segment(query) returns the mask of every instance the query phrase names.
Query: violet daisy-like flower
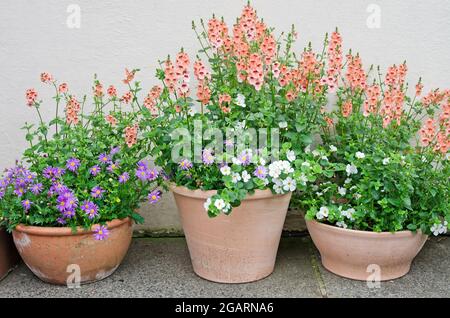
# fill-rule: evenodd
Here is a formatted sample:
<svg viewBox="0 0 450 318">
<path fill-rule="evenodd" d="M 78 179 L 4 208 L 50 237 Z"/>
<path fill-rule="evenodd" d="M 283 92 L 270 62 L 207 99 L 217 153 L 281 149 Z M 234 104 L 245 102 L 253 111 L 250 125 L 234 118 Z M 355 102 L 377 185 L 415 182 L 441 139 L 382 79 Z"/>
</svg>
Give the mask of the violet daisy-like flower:
<svg viewBox="0 0 450 318">
<path fill-rule="evenodd" d="M 111 162 L 111 164 L 107 167 L 107 171 L 112 172 L 116 169 L 120 168 L 119 167 L 119 163 L 117 162 Z"/>
<path fill-rule="evenodd" d="M 243 166 L 249 165 L 250 164 L 252 159 L 252 155 L 250 150 L 243 150 L 239 156 L 238 155 L 238 159 Z"/>
<path fill-rule="evenodd" d="M 75 215 L 75 210 L 73 209 L 68 209 L 63 212 L 62 213 L 65 218 L 70 219 L 74 217 Z"/>
<path fill-rule="evenodd" d="M 120 151 L 120 147 L 116 146 L 118 147 L 112 147 L 110 151 L 110 155 L 111 157 L 118 153 Z"/>
<path fill-rule="evenodd" d="M 124 173 L 120 175 L 118 179 L 120 184 L 121 182 L 122 184 L 127 182 L 128 181 L 130 177 L 128 173 L 126 172 L 124 172 Z"/>
<path fill-rule="evenodd" d="M 147 170 L 145 169 L 138 168 L 135 173 L 136 177 L 142 181 L 146 181 L 147 179 Z"/>
<path fill-rule="evenodd" d="M 258 178 L 261 179 L 265 179 L 267 175 L 267 168 L 261 165 L 257 167 L 256 168 L 253 174 Z"/>
<path fill-rule="evenodd" d="M 153 204 L 159 201 L 161 197 L 161 191 L 157 190 L 154 190 L 148 194 L 148 199 L 151 204 Z"/>
<path fill-rule="evenodd" d="M 90 174 L 93 176 L 97 176 L 99 172 L 100 173 L 101 172 L 101 168 L 97 165 L 95 165 L 89 169 Z"/>
<path fill-rule="evenodd" d="M 54 176 L 54 174 L 53 167 L 49 166 L 45 168 L 44 167 L 43 174 L 44 178 L 49 179 L 53 178 Z"/>
<path fill-rule="evenodd" d="M 76 158 L 71 158 L 66 161 L 66 167 L 69 171 L 74 172 L 79 168 L 80 164 L 80 160 Z"/>
<path fill-rule="evenodd" d="M 109 235 L 109 231 L 105 225 L 98 225 L 94 230 L 94 238 L 97 240 L 102 240 L 106 239 Z"/>
<path fill-rule="evenodd" d="M 14 194 L 19 197 L 22 197 L 20 196 L 24 195 L 25 191 L 25 189 L 21 187 L 16 187 L 14 190 Z"/>
<path fill-rule="evenodd" d="M 159 174 L 158 170 L 155 168 L 151 168 L 153 169 L 148 169 L 147 172 L 147 179 L 148 181 L 152 181 L 156 179 L 157 177 L 158 179 Z"/>
<path fill-rule="evenodd" d="M 215 157 L 213 155 L 211 150 L 209 149 L 204 149 L 202 153 L 202 160 L 205 165 L 210 165 L 214 163 Z"/>
<path fill-rule="evenodd" d="M 55 182 L 50 188 L 51 193 L 52 192 L 56 192 L 58 194 L 62 194 L 70 190 L 66 186 L 59 182 Z"/>
<path fill-rule="evenodd" d="M 102 163 L 104 164 L 110 162 L 110 157 L 105 153 L 103 153 L 99 155 L 98 160 Z"/>
<path fill-rule="evenodd" d="M 82 205 L 81 206 L 81 210 L 83 210 L 86 214 L 90 220 L 91 220 L 98 216 L 98 206 L 94 203 L 90 201 L 84 201 Z"/>
<path fill-rule="evenodd" d="M 104 192 L 106 191 L 104 190 L 100 187 L 98 186 L 94 186 L 96 187 L 92 188 L 91 192 L 91 196 L 95 198 L 100 198 L 102 197 Z"/>
<path fill-rule="evenodd" d="M 25 210 L 28 211 L 30 209 L 32 202 L 28 199 L 26 199 L 21 202 L 21 203 Z"/>
<path fill-rule="evenodd" d="M 60 167 L 57 167 L 53 168 L 53 173 L 56 178 L 60 178 L 61 176 L 65 174 L 65 169 L 59 168 Z"/>
<path fill-rule="evenodd" d="M 184 159 L 180 161 L 179 166 L 181 170 L 187 170 L 191 169 L 193 165 L 192 166 L 192 162 L 187 159 Z"/>
<path fill-rule="evenodd" d="M 57 221 L 57 223 L 61 225 L 65 225 L 67 223 L 65 219 L 61 217 L 58 217 L 56 221 Z"/>
<path fill-rule="evenodd" d="M 28 184 L 32 183 L 35 177 L 35 175 L 31 173 L 28 170 L 25 174 L 24 172 L 23 178 L 24 177 L 26 183 Z"/>
<path fill-rule="evenodd" d="M 43 187 L 42 183 L 36 183 L 38 184 L 33 184 L 31 187 L 31 192 L 36 195 L 40 193 L 42 191 Z"/>
<path fill-rule="evenodd" d="M 19 179 L 18 177 L 15 181 L 16 188 L 17 187 L 25 187 L 27 183 L 25 179 L 21 177 Z"/>
</svg>

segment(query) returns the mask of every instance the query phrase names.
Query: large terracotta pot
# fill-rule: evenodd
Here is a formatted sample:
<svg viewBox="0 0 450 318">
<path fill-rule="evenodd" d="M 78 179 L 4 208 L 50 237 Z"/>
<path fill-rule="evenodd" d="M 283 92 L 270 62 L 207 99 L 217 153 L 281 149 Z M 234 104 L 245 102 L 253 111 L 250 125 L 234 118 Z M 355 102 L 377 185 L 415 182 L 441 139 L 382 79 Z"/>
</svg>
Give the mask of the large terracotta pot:
<svg viewBox="0 0 450 318">
<path fill-rule="evenodd" d="M 132 222 L 129 217 L 121 220 L 117 219 L 107 223 L 109 235 L 105 240 L 95 240 L 93 232 L 79 228 L 76 233 L 72 232 L 71 228 L 41 227 L 18 225 L 13 232 L 14 242 L 24 262 L 37 277 L 46 282 L 64 285 L 70 276 L 71 284 L 75 272 L 73 264 L 78 265 L 80 270 L 80 284 L 102 280 L 111 275 L 120 265 L 128 250 L 132 237 Z"/>
<path fill-rule="evenodd" d="M 375 232 L 351 230 L 328 225 L 314 221 L 306 221 L 308 230 L 313 241 L 320 253 L 323 266 L 330 271 L 340 276 L 358 280 L 370 280 L 378 278 L 383 281 L 398 278 L 408 273 L 412 262 L 427 240 L 427 236 L 420 232 L 402 231 L 394 233 L 386 232 L 377 233 Z"/>
<path fill-rule="evenodd" d="M 13 242 L 11 235 L 7 233 L 5 229 L 0 228 L 0 280 L 4 278 L 16 265 L 19 261 L 19 256 Z"/>
<path fill-rule="evenodd" d="M 269 190 L 258 190 L 252 195 L 243 200 L 240 206 L 233 209 L 230 215 L 222 215 L 212 218 L 208 217 L 203 205 L 206 199 L 216 193 L 215 191 L 190 190 L 184 187 L 171 186 L 180 215 L 193 266 L 194 272 L 201 277 L 211 281 L 226 283 L 241 283 L 255 281 L 270 275 L 273 271 L 282 230 L 290 199 L 291 193 L 283 195 L 275 195 Z"/>
</svg>

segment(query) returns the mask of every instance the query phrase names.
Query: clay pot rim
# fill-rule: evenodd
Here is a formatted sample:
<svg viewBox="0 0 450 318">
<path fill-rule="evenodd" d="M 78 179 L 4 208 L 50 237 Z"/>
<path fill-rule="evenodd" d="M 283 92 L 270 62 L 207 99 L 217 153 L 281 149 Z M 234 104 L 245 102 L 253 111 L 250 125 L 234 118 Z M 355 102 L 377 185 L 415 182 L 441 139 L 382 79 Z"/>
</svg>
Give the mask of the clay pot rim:
<svg viewBox="0 0 450 318">
<path fill-rule="evenodd" d="M 173 192 L 180 195 L 193 198 L 200 199 L 207 199 L 217 193 L 217 190 L 209 190 L 205 191 L 200 189 L 191 190 L 186 187 L 182 186 L 178 186 L 172 183 L 169 183 L 169 189 Z M 292 194 L 291 192 L 284 194 L 273 194 L 271 190 L 269 189 L 262 190 L 256 189 L 254 194 L 249 195 L 242 201 L 253 200 L 257 200 L 274 197 L 279 197 Z"/>
<path fill-rule="evenodd" d="M 305 219 L 307 225 L 311 224 L 318 227 L 321 227 L 322 229 L 331 231 L 348 235 L 353 235 L 369 237 L 384 238 L 392 237 L 393 234 L 396 237 L 409 237 L 413 236 L 417 234 L 429 236 L 422 233 L 420 229 L 415 232 L 409 230 L 405 230 L 394 232 L 380 232 L 366 231 L 350 229 L 346 229 L 322 223 L 315 220 L 309 220 Z"/>
<path fill-rule="evenodd" d="M 20 232 L 32 235 L 43 236 L 74 236 L 91 234 L 95 232 L 91 229 L 95 226 L 100 224 L 93 224 L 90 230 L 87 230 L 82 227 L 77 227 L 77 231 L 74 233 L 70 227 L 48 227 L 30 226 L 22 224 L 18 224 L 13 231 Z M 131 221 L 130 217 L 127 217 L 123 219 L 115 219 L 106 223 L 108 230 L 116 228 L 126 223 Z"/>
</svg>

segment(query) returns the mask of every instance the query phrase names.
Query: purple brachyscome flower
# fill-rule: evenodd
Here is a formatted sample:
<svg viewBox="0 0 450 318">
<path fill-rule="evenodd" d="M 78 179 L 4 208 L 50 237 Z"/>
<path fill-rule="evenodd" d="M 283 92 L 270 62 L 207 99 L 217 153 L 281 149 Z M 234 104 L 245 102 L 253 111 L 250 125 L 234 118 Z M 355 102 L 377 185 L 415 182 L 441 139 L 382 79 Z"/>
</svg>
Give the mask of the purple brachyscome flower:
<svg viewBox="0 0 450 318">
<path fill-rule="evenodd" d="M 118 153 L 120 151 L 120 147 L 116 146 L 118 147 L 112 147 L 110 151 L 110 155 L 111 157 Z"/>
<path fill-rule="evenodd" d="M 57 167 L 53 167 L 49 166 L 43 169 L 43 176 L 48 179 L 52 179 L 61 177 L 65 172 L 65 170 Z"/>
<path fill-rule="evenodd" d="M 69 190 L 66 186 L 59 182 L 55 182 L 50 188 L 50 190 L 52 193 L 56 192 L 58 194 L 63 194 Z"/>
<path fill-rule="evenodd" d="M 158 179 L 159 174 L 158 170 L 155 168 L 151 168 L 153 169 L 148 169 L 147 172 L 147 180 L 152 181 L 156 179 L 157 177 Z"/>
<path fill-rule="evenodd" d="M 64 191 L 59 192 L 59 194 L 56 201 L 57 201 L 57 207 L 60 212 L 65 216 L 69 218 L 73 216 L 74 216 L 74 210 L 78 205 L 78 200 L 75 196 L 72 191 L 70 191 L 66 186 L 64 190 Z"/>
<path fill-rule="evenodd" d="M 15 181 L 16 188 L 17 187 L 25 187 L 27 183 L 26 181 L 27 180 L 21 177 L 19 179 L 18 177 Z"/>
<path fill-rule="evenodd" d="M 261 165 L 257 167 L 256 168 L 254 172 L 254 176 L 255 176 L 260 179 L 265 179 L 267 175 L 267 168 Z"/>
<path fill-rule="evenodd" d="M 233 140 L 228 139 L 224 141 L 224 146 L 225 144 L 226 148 L 230 148 L 234 146 L 234 144 Z"/>
<path fill-rule="evenodd" d="M 89 169 L 89 171 L 92 176 L 96 176 L 97 174 L 101 172 L 101 168 L 97 165 L 95 165 Z"/>
<path fill-rule="evenodd" d="M 187 170 L 191 169 L 193 165 L 192 166 L 192 162 L 187 159 L 184 159 L 180 161 L 179 166 L 181 170 Z"/>
<path fill-rule="evenodd" d="M 25 182 L 29 184 L 30 183 L 32 183 L 35 177 L 35 175 L 27 171 L 27 172 L 23 174 L 23 176 L 25 180 Z"/>
<path fill-rule="evenodd" d="M 109 235 L 109 231 L 105 225 L 98 225 L 94 230 L 94 238 L 97 240 L 102 240 L 106 239 Z"/>
<path fill-rule="evenodd" d="M 204 149 L 202 153 L 202 160 L 205 165 L 210 165 L 214 162 L 215 158 L 213 155 L 211 150 L 209 149 Z"/>
<path fill-rule="evenodd" d="M 147 170 L 149 167 L 148 162 L 144 160 L 141 160 L 137 163 L 138 169 L 143 170 Z"/>
<path fill-rule="evenodd" d="M 148 194 L 148 199 L 151 204 L 153 204 L 159 201 L 161 197 L 161 191 L 157 190 L 154 190 Z"/>
<path fill-rule="evenodd" d="M 126 183 L 129 179 L 130 177 L 128 173 L 126 172 L 124 172 L 124 173 L 120 175 L 118 179 L 119 181 L 119 183 Z"/>
<path fill-rule="evenodd" d="M 69 171 L 74 172 L 79 168 L 80 164 L 80 160 L 76 158 L 69 158 L 66 163 L 66 167 Z"/>
<path fill-rule="evenodd" d="M 65 219 L 61 217 L 57 218 L 57 223 L 61 225 L 65 225 L 67 223 Z"/>
<path fill-rule="evenodd" d="M 29 210 L 32 203 L 30 200 L 26 199 L 21 202 L 21 203 L 25 210 L 27 211 Z"/>
<path fill-rule="evenodd" d="M 91 192 L 91 196 L 95 198 L 100 198 L 102 197 L 104 192 L 106 191 L 104 190 L 100 187 L 98 186 L 94 186 L 96 187 L 92 188 Z"/>
<path fill-rule="evenodd" d="M 25 189 L 21 187 L 16 187 L 14 190 L 14 194 L 18 196 L 19 197 L 20 197 L 25 193 Z"/>
<path fill-rule="evenodd" d="M 238 159 L 243 166 L 249 165 L 250 164 L 252 159 L 252 155 L 250 151 L 248 150 L 243 150 L 239 156 L 238 155 Z"/>
<path fill-rule="evenodd" d="M 135 174 L 137 178 L 138 178 L 142 181 L 146 181 L 147 179 L 147 170 L 138 168 L 139 169 L 137 169 Z"/>
<path fill-rule="evenodd" d="M 110 162 L 110 157 L 105 153 L 103 153 L 99 155 L 98 160 L 102 163 L 106 163 Z"/>
<path fill-rule="evenodd" d="M 107 167 L 107 171 L 112 172 L 116 169 L 120 168 L 119 167 L 119 163 L 117 162 L 111 162 L 111 164 Z"/>
<path fill-rule="evenodd" d="M 98 216 L 98 206 L 94 203 L 90 201 L 84 201 L 82 205 L 81 206 L 81 210 L 83 210 L 87 215 L 90 220 L 91 220 L 97 216 Z"/>
<path fill-rule="evenodd" d="M 75 210 L 73 209 L 68 209 L 63 212 L 62 213 L 64 217 L 70 219 L 75 216 Z"/>
<path fill-rule="evenodd" d="M 43 187 L 42 183 L 36 183 L 38 184 L 33 184 L 31 187 L 31 192 L 36 195 L 40 193 L 42 191 Z"/>
</svg>

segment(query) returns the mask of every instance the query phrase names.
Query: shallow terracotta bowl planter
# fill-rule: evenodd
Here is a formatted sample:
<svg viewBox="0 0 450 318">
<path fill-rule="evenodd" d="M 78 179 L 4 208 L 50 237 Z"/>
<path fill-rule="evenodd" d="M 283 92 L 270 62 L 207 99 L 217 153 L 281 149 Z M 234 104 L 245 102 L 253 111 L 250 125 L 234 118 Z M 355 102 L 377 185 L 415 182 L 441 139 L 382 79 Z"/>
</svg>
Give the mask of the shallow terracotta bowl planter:
<svg viewBox="0 0 450 318">
<path fill-rule="evenodd" d="M 394 233 L 386 232 L 379 233 L 366 231 L 361 231 L 345 229 L 325 224 L 312 220 L 306 220 L 308 230 L 313 241 L 320 253 L 323 266 L 330 271 L 340 276 L 357 280 L 368 280 L 378 276 L 382 281 L 389 280 L 401 277 L 408 273 L 410 269 L 412 261 L 420 251 L 427 240 L 427 236 L 420 232 L 402 231 Z"/>
<path fill-rule="evenodd" d="M 92 231 L 87 231 L 80 228 L 74 234 L 70 228 L 41 227 L 18 225 L 13 232 L 14 242 L 24 262 L 37 277 L 46 282 L 55 284 L 66 285 L 69 277 L 73 273 L 68 266 L 74 264 L 78 265 L 80 270 L 80 284 L 89 283 L 103 279 L 111 275 L 120 265 L 128 250 L 132 237 L 132 222 L 129 217 L 121 220 L 117 219 L 107 223 L 109 235 L 106 239 L 101 241 L 95 240 Z"/>
<path fill-rule="evenodd" d="M 13 242 L 11 235 L 7 233 L 5 229 L 0 228 L 0 280 L 2 279 L 16 266 L 20 259 L 16 249 Z"/>
<path fill-rule="evenodd" d="M 281 234 L 291 196 L 291 193 L 280 195 L 275 195 L 269 190 L 256 190 L 255 194 L 247 197 L 240 206 L 233 209 L 230 215 L 220 215 L 214 218 L 208 217 L 203 205 L 206 199 L 217 192 L 213 191 L 190 190 L 184 187 L 171 186 L 181 219 L 194 271 L 198 276 L 211 281 L 225 283 L 242 283 L 255 281 L 268 276 L 273 272 Z"/>
</svg>

